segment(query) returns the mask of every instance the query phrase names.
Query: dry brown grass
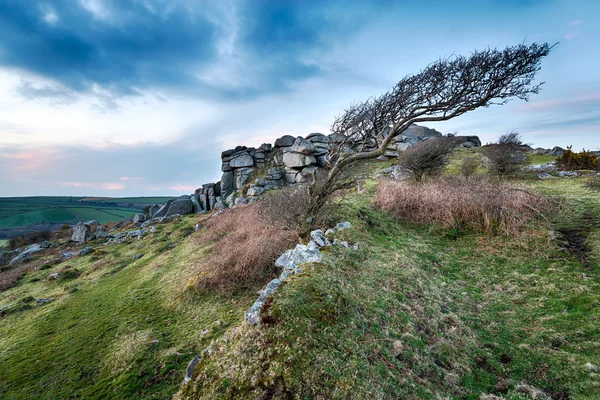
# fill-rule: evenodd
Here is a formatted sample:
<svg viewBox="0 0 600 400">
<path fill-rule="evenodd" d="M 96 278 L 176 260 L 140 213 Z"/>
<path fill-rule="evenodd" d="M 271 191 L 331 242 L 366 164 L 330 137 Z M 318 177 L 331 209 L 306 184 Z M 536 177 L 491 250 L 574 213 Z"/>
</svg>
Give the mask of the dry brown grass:
<svg viewBox="0 0 600 400">
<path fill-rule="evenodd" d="M 297 234 L 292 231 L 267 226 L 260 217 L 257 205 L 251 205 L 234 209 L 228 209 L 222 214 L 204 221 L 200 243 L 205 244 L 212 242 L 211 251 L 199 266 L 193 278 L 195 288 L 201 291 L 221 290 L 230 291 L 251 288 L 263 283 L 275 273 L 274 262 L 278 256 L 288 249 L 294 247 L 297 242 Z"/>
<path fill-rule="evenodd" d="M 484 180 L 452 179 L 446 178 L 415 184 L 393 181 L 384 181 L 380 183 L 374 202 L 379 208 L 390 213 L 399 219 L 412 223 L 439 224 L 445 228 L 461 231 L 467 230 L 479 232 L 513 235 L 520 233 L 527 224 L 536 220 L 545 219 L 544 215 L 553 209 L 552 203 L 547 198 L 518 186 Z"/>
</svg>

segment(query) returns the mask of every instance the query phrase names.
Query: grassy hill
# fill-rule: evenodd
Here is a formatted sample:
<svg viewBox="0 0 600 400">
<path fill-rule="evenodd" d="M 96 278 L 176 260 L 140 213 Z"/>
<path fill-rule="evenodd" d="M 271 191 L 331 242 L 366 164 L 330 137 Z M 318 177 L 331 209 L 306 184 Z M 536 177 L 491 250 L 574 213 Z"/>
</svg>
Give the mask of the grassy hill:
<svg viewBox="0 0 600 400">
<path fill-rule="evenodd" d="M 203 269 L 220 252 L 219 245 L 236 231 L 209 234 L 204 228 L 194 232 L 196 222 L 203 226 L 224 217 L 190 216 L 160 226 L 143 238 L 97 248 L 93 253 L 53 265 L 41 266 L 55 254 L 44 254 L 31 262 L 35 267 L 13 287 L 0 292 L 0 307 L 12 306 L 0 323 L 0 397 L 11 399 L 100 398 L 175 398 L 434 399 L 526 399 L 531 398 L 598 399 L 600 382 L 600 324 L 600 195 L 585 188 L 585 178 L 554 178 L 543 180 L 525 178 L 520 181 L 527 189 L 560 199 L 559 210 L 514 236 L 450 231 L 438 226 L 402 222 L 375 206 L 372 201 L 379 183 L 367 178 L 365 192 L 348 191 L 340 200 L 333 219 L 350 221 L 354 228 L 340 232 L 339 238 L 359 244 L 359 251 L 336 246 L 324 252 L 324 262 L 305 265 L 304 271 L 283 284 L 273 297 L 265 314 L 266 325 L 250 328 L 242 316 L 257 297 L 256 293 L 270 278 L 228 290 L 198 290 L 194 282 L 205 277 Z M 566 252 L 558 231 L 586 234 L 585 259 Z M 191 383 L 180 386 L 189 361 L 210 346 L 211 351 L 200 359 Z M 66 279 L 50 280 L 51 273 L 61 272 Z M 52 302 L 37 304 L 33 299 L 54 298 Z M 248 243 L 236 240 L 241 249 Z"/>
</svg>

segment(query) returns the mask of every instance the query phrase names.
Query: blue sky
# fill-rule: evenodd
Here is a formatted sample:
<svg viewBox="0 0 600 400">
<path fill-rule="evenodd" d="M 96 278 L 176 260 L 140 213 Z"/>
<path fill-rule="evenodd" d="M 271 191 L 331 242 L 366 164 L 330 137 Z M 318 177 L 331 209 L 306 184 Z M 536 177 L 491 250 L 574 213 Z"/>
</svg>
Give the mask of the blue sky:
<svg viewBox="0 0 600 400">
<path fill-rule="evenodd" d="M 415 73 L 437 58 L 481 49 L 544 41 L 559 44 L 543 62 L 538 81 L 546 81 L 541 93 L 528 102 L 514 101 L 504 106 L 477 110 L 450 121 L 428 125 L 443 132 L 480 136 L 485 143 L 512 129 L 521 132 L 525 140 L 541 147 L 566 146 L 600 148 L 600 2 L 571 0 L 442 1 L 240 0 L 207 1 L 185 0 L 0 0 L 0 196 L 49 195 L 155 196 L 188 193 L 204 183 L 220 179 L 220 151 L 239 145 L 258 146 L 284 134 L 303 135 L 316 131 L 327 133 L 334 117 L 349 104 L 383 92 L 407 74 Z"/>
</svg>

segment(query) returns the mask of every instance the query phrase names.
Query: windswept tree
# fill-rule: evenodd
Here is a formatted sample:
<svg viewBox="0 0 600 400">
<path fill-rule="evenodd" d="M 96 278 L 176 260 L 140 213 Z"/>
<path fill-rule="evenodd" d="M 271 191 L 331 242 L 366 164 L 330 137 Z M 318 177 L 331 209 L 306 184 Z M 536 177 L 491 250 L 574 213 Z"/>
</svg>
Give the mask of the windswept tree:
<svg viewBox="0 0 600 400">
<path fill-rule="evenodd" d="M 310 228 L 311 215 L 317 214 L 333 193 L 348 184 L 340 176 L 351 165 L 359 161 L 375 158 L 384 155 L 392 140 L 401 134 L 411 125 L 415 123 L 446 121 L 478 108 L 493 105 L 502 105 L 515 98 L 527 101 L 530 95 L 538 93 L 542 83 L 534 84 L 535 75 L 539 71 L 542 58 L 548 55 L 554 45 L 534 43 L 530 45 L 517 45 L 500 50 L 494 49 L 473 52 L 470 56 L 457 56 L 441 59 L 431 64 L 419 73 L 405 77 L 387 92 L 347 108 L 333 123 L 329 154 L 330 168 L 325 179 L 312 181 L 308 186 L 310 203 L 306 211 L 306 228 Z"/>
</svg>

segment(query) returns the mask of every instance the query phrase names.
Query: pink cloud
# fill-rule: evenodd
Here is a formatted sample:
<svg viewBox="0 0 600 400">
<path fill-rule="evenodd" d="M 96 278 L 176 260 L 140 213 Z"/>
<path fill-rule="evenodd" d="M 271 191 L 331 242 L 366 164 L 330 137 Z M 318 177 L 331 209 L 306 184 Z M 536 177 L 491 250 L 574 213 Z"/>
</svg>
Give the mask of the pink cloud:
<svg viewBox="0 0 600 400">
<path fill-rule="evenodd" d="M 550 110 L 559 107 L 564 107 L 569 105 L 600 101 L 600 94 L 593 94 L 591 95 L 584 95 L 572 98 L 560 99 L 552 99 L 541 101 L 534 102 L 525 104 L 519 107 L 519 112 L 544 111 Z"/>
<path fill-rule="evenodd" d="M 577 30 L 576 32 L 570 33 L 564 36 L 568 40 L 570 40 L 578 36 L 579 36 L 579 32 Z"/>
<path fill-rule="evenodd" d="M 107 182 L 105 183 L 81 182 L 61 182 L 59 187 L 64 187 L 87 188 L 93 189 L 114 190 L 121 190 L 126 187 L 124 184 Z"/>
<path fill-rule="evenodd" d="M 172 190 L 180 192 L 193 192 L 196 188 L 192 186 L 186 185 L 177 185 L 169 187 L 171 188 L 169 189 Z"/>
<path fill-rule="evenodd" d="M 39 150 L 37 151 L 23 151 L 12 154 L 2 154 L 1 157 L 7 160 L 8 168 L 24 173 L 31 173 L 36 174 L 41 171 L 46 170 L 56 161 L 64 158 L 64 156 L 58 152 L 50 150 Z"/>
</svg>

